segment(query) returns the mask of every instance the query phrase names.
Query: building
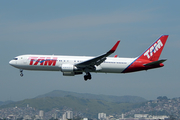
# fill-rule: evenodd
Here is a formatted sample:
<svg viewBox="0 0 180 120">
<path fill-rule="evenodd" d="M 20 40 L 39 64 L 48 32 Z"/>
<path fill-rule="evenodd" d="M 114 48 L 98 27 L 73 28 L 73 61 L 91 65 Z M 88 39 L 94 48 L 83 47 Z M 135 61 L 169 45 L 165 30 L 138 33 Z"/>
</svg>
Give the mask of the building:
<svg viewBox="0 0 180 120">
<path fill-rule="evenodd" d="M 122 119 L 124 119 L 124 114 L 122 114 Z"/>
<path fill-rule="evenodd" d="M 98 113 L 98 119 L 103 120 L 107 119 L 106 118 L 106 113 Z"/>
<path fill-rule="evenodd" d="M 147 114 L 134 114 L 134 118 L 148 118 L 149 115 Z"/>
<path fill-rule="evenodd" d="M 134 114 L 134 118 L 125 118 L 123 117 L 118 120 L 160 120 L 158 119 L 162 120 L 165 120 L 169 118 L 170 117 L 165 115 L 159 116 L 152 116 L 148 114 Z M 123 116 L 123 115 L 122 114 L 122 116 Z"/>
<path fill-rule="evenodd" d="M 57 119 L 57 114 L 55 112 L 53 115 L 52 113 L 52 118 Z"/>
<path fill-rule="evenodd" d="M 163 120 L 169 118 L 169 116 L 163 115 L 159 116 L 152 116 L 153 119 L 159 119 Z"/>
<path fill-rule="evenodd" d="M 39 112 L 39 116 L 42 120 L 43 119 L 44 113 L 43 109 L 42 111 L 41 109 Z"/>
<path fill-rule="evenodd" d="M 29 115 L 25 115 L 23 118 L 23 120 L 31 120 L 32 119 Z"/>
<path fill-rule="evenodd" d="M 62 120 L 73 119 L 73 112 L 71 111 L 66 111 L 62 116 Z"/>
<path fill-rule="evenodd" d="M 66 114 L 65 112 L 62 116 L 62 120 L 66 120 Z"/>
<path fill-rule="evenodd" d="M 66 111 L 66 118 L 69 119 L 73 119 L 73 112 L 71 111 Z"/>
</svg>

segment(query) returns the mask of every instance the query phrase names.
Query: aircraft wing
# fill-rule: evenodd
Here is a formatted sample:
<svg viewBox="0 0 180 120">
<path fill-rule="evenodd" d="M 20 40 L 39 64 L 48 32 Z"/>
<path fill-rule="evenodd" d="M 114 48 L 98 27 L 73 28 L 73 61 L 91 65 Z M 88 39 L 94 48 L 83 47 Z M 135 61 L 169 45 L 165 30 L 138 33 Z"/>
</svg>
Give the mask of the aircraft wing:
<svg viewBox="0 0 180 120">
<path fill-rule="evenodd" d="M 75 65 L 76 67 L 83 68 L 94 68 L 95 64 L 97 67 L 99 65 L 106 60 L 106 56 L 107 57 L 113 53 L 114 53 L 120 42 L 121 41 L 117 41 L 117 43 L 113 46 L 111 50 L 110 50 L 106 53 L 93 58 L 83 62 L 76 64 Z"/>
</svg>

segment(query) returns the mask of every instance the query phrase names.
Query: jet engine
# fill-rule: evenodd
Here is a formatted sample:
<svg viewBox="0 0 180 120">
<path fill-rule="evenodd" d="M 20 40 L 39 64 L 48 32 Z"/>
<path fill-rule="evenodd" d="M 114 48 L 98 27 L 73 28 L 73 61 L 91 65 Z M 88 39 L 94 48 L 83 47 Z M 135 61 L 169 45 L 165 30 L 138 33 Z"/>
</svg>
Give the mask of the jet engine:
<svg viewBox="0 0 180 120">
<path fill-rule="evenodd" d="M 61 72 L 62 71 L 64 76 L 73 76 L 78 74 L 82 74 L 82 72 L 79 72 L 76 66 L 75 66 L 71 64 L 62 64 L 61 68 Z"/>
</svg>

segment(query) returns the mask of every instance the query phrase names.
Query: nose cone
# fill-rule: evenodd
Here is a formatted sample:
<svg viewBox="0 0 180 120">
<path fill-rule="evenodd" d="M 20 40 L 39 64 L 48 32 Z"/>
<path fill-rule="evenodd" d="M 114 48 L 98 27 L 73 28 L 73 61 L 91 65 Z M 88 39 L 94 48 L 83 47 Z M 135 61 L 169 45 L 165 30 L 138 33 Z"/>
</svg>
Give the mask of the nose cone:
<svg viewBox="0 0 180 120">
<path fill-rule="evenodd" d="M 13 60 L 12 60 L 8 62 L 10 63 L 9 64 L 12 66 L 13 66 L 17 63 Z"/>
<path fill-rule="evenodd" d="M 12 61 L 13 60 L 9 61 L 9 64 L 12 65 Z"/>
</svg>

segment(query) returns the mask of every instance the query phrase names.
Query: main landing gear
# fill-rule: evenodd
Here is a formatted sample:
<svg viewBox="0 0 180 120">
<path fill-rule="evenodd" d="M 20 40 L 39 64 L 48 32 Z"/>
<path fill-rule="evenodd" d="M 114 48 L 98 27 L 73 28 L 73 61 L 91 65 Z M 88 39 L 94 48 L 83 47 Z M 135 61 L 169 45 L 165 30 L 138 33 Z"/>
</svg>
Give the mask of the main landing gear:
<svg viewBox="0 0 180 120">
<path fill-rule="evenodd" d="M 87 72 L 85 76 L 84 74 L 84 79 L 86 82 L 89 78 L 89 80 L 92 78 L 90 72 Z"/>
<path fill-rule="evenodd" d="M 23 77 L 23 71 L 24 70 L 20 69 L 20 76 Z"/>
</svg>

